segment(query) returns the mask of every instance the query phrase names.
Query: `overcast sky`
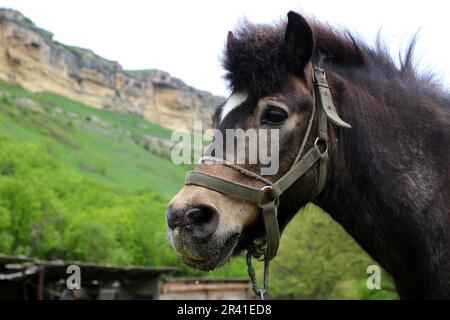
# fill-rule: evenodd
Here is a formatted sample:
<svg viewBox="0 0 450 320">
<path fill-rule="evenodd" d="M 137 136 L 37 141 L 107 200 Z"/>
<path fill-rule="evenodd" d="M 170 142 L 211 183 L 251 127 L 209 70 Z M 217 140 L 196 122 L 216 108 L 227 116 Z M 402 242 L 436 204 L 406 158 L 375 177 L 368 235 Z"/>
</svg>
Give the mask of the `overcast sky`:
<svg viewBox="0 0 450 320">
<path fill-rule="evenodd" d="M 377 32 L 381 26 L 386 40 L 392 51 L 396 56 L 399 49 L 404 48 L 407 41 L 417 29 L 421 29 L 417 53 L 423 68 L 432 68 L 450 85 L 450 46 L 449 35 L 450 31 L 449 2 L 442 0 L 380 0 L 374 1 L 352 0 L 225 0 L 221 1 L 213 0 L 162 0 L 158 1 L 130 0 L 63 0 L 0 0 L 0 7 L 7 7 L 19 10 L 39 26 L 52 32 L 55 39 L 66 44 L 88 48 L 108 59 L 117 61 L 126 69 L 139 69 L 154 68 L 164 70 L 183 80 L 188 84 L 217 94 L 226 95 L 227 93 L 219 58 L 223 49 L 227 31 L 233 29 L 238 20 L 244 16 L 255 22 L 270 22 L 284 17 L 289 10 L 294 10 L 312 15 L 319 19 L 340 26 L 345 26 L 361 35 L 368 43 L 373 43 Z"/>
</svg>

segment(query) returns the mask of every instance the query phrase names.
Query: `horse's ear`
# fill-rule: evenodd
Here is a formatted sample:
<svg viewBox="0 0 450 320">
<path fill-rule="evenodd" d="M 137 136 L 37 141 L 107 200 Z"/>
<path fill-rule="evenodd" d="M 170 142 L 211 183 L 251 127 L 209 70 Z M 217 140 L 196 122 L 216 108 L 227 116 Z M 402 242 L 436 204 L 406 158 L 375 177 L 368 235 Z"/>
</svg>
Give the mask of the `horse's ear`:
<svg viewBox="0 0 450 320">
<path fill-rule="evenodd" d="M 236 39 L 233 34 L 232 31 L 229 31 L 227 37 L 227 49 L 230 50 L 230 49 L 233 45 Z"/>
<path fill-rule="evenodd" d="M 285 35 L 285 41 L 288 52 L 292 55 L 294 55 L 295 60 L 297 61 L 302 69 L 301 72 L 312 58 L 314 49 L 314 39 L 313 32 L 310 26 L 306 20 L 300 15 L 294 11 L 290 11 L 287 15 L 288 17 L 288 21 L 286 30 Z"/>
</svg>

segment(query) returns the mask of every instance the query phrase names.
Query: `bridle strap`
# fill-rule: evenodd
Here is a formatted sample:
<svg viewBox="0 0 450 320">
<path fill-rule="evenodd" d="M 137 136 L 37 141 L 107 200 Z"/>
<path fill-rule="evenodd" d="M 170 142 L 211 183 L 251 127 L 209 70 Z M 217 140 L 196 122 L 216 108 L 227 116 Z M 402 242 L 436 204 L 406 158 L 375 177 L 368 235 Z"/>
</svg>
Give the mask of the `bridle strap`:
<svg viewBox="0 0 450 320">
<path fill-rule="evenodd" d="M 318 104 L 318 108 L 323 111 L 318 113 L 318 132 L 317 137 L 315 143 L 317 146 L 320 143 L 324 145 L 326 151 L 328 150 L 329 146 L 328 123 L 326 112 L 324 110 L 325 104 L 329 105 L 330 103 L 326 97 L 331 97 L 331 93 L 330 89 L 326 80 L 325 74 L 323 70 L 315 68 L 313 72 L 314 96 L 318 98 L 316 98 L 316 104 Z M 315 197 L 321 193 L 325 186 L 327 177 L 327 170 L 328 152 L 323 152 L 324 154 L 319 161 L 319 165 L 318 182 L 314 196 Z M 331 98 L 331 104 L 335 105 L 334 104 Z"/>
<path fill-rule="evenodd" d="M 185 183 L 187 185 L 195 185 L 207 188 L 230 196 L 254 203 L 261 207 L 264 223 L 266 235 L 266 251 L 264 255 L 268 261 L 272 260 L 276 255 L 278 250 L 280 237 L 277 216 L 277 209 L 280 196 L 293 184 L 311 168 L 316 162 L 324 156 L 319 147 L 316 145 L 308 151 L 300 161 L 295 164 L 289 171 L 273 184 L 267 185 L 260 189 L 255 188 L 230 180 L 214 176 L 204 172 L 194 171 L 187 172 Z"/>
<path fill-rule="evenodd" d="M 304 156 L 300 161 L 293 165 L 289 171 L 274 183 L 270 183 L 260 189 L 252 187 L 233 181 L 212 175 L 208 173 L 199 171 L 191 171 L 186 174 L 185 185 L 197 185 L 203 187 L 257 204 L 262 207 L 265 203 L 272 202 L 277 199 L 293 184 L 317 162 L 320 158 L 324 156 L 319 147 L 315 144 Z"/>
<path fill-rule="evenodd" d="M 188 185 L 197 185 L 203 187 L 222 193 L 244 200 L 252 202 L 257 204 L 264 203 L 264 193 L 259 189 L 218 177 L 209 174 L 204 172 L 191 171 L 187 173 L 185 184 Z"/>
<path fill-rule="evenodd" d="M 250 178 L 258 180 L 264 183 L 269 185 L 273 183 L 272 182 L 265 178 L 257 174 L 246 169 L 235 164 L 222 159 L 210 156 L 203 156 L 199 161 L 199 162 L 204 163 L 214 163 L 212 164 L 219 163 L 223 164 L 226 166 L 230 167 L 235 170 L 239 172 L 241 174 L 245 175 Z"/>
<path fill-rule="evenodd" d="M 251 178 L 261 182 L 266 185 L 259 189 L 200 171 L 191 171 L 186 174 L 185 185 L 195 185 L 203 187 L 237 198 L 257 204 L 262 210 L 265 232 L 265 250 L 262 254 L 256 244 L 253 250 L 248 249 L 247 263 L 255 294 L 260 295 L 262 299 L 267 291 L 269 262 L 276 256 L 278 250 L 280 237 L 277 215 L 277 211 L 280 196 L 287 190 L 316 163 L 318 163 L 318 185 L 314 197 L 322 192 L 326 184 L 329 141 L 328 132 L 328 119 L 340 127 L 350 128 L 351 126 L 340 118 L 333 103 L 331 92 L 323 69 L 313 67 L 313 110 L 299 151 L 290 170 L 273 183 L 266 179 L 256 174 L 234 164 L 229 163 L 225 160 L 212 157 L 204 157 L 201 161 L 208 161 L 220 163 L 233 169 Z M 264 277 L 264 289 L 257 289 L 255 272 L 251 264 L 251 255 L 258 257 L 264 255 L 265 268 Z M 318 134 L 313 146 L 302 156 L 303 150 L 309 137 L 316 110 L 318 115 Z"/>
<path fill-rule="evenodd" d="M 315 145 L 302 157 L 300 161 L 294 164 L 289 171 L 273 184 L 273 187 L 277 194 L 282 194 L 290 187 L 301 177 L 322 157 L 322 153 L 317 145 Z"/>
</svg>

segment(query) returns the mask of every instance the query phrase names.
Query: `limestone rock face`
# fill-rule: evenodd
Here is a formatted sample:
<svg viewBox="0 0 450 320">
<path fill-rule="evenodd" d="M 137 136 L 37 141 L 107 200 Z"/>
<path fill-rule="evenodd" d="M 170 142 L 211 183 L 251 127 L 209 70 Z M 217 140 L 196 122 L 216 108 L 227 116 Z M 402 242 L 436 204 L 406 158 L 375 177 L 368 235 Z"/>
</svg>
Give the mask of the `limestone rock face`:
<svg viewBox="0 0 450 320">
<path fill-rule="evenodd" d="M 223 102 L 224 98 L 190 87 L 180 80 L 163 71 L 156 70 L 126 71 L 116 62 L 100 57 L 90 50 L 67 46 L 54 41 L 51 33 L 36 26 L 19 12 L 8 9 L 0 9 L 0 78 L 8 81 L 16 82 L 32 92 L 45 91 L 53 92 L 84 103 L 95 108 L 110 109 L 139 115 L 150 121 L 171 129 L 185 129 L 192 130 L 193 120 L 202 120 L 209 125 L 211 115 L 215 107 Z"/>
</svg>

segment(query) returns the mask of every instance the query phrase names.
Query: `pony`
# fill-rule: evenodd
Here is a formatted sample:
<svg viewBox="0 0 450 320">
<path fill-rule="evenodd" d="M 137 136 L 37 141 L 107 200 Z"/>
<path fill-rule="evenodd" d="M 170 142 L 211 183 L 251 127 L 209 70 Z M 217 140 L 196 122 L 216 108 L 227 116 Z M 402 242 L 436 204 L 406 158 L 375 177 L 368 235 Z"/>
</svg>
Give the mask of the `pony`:
<svg viewBox="0 0 450 320">
<path fill-rule="evenodd" d="M 281 178 L 293 165 L 307 131 L 314 104 L 314 86 L 312 72 L 317 67 L 324 70 L 336 109 L 340 116 L 352 126 L 350 130 L 327 121 L 329 136 L 327 174 L 324 186 L 319 194 L 315 193 L 320 173 L 319 166 L 313 166 L 279 197 L 277 220 L 281 232 L 301 207 L 311 202 L 322 208 L 350 234 L 365 251 L 392 275 L 401 299 L 450 299 L 450 96 L 431 73 L 418 72 L 413 59 L 415 36 L 398 65 L 380 40 L 372 47 L 348 31 L 337 29 L 291 11 L 285 20 L 273 25 L 242 22 L 233 33 L 229 31 L 223 61 L 231 96 L 213 114 L 214 127 L 220 132 L 230 129 L 279 129 L 279 171 L 266 178 L 273 183 Z M 186 264 L 202 270 L 212 270 L 249 247 L 266 232 L 260 208 L 254 203 L 194 184 L 186 184 L 167 206 L 166 214 L 171 242 Z M 252 187 L 263 188 L 264 184 L 224 164 L 200 162 L 194 170 Z M 262 163 L 240 165 L 247 172 L 258 172 Z M 305 142 L 308 149 L 314 146 L 315 134 L 311 134 Z M 314 119 L 311 132 L 318 129 L 318 122 Z"/>
</svg>

